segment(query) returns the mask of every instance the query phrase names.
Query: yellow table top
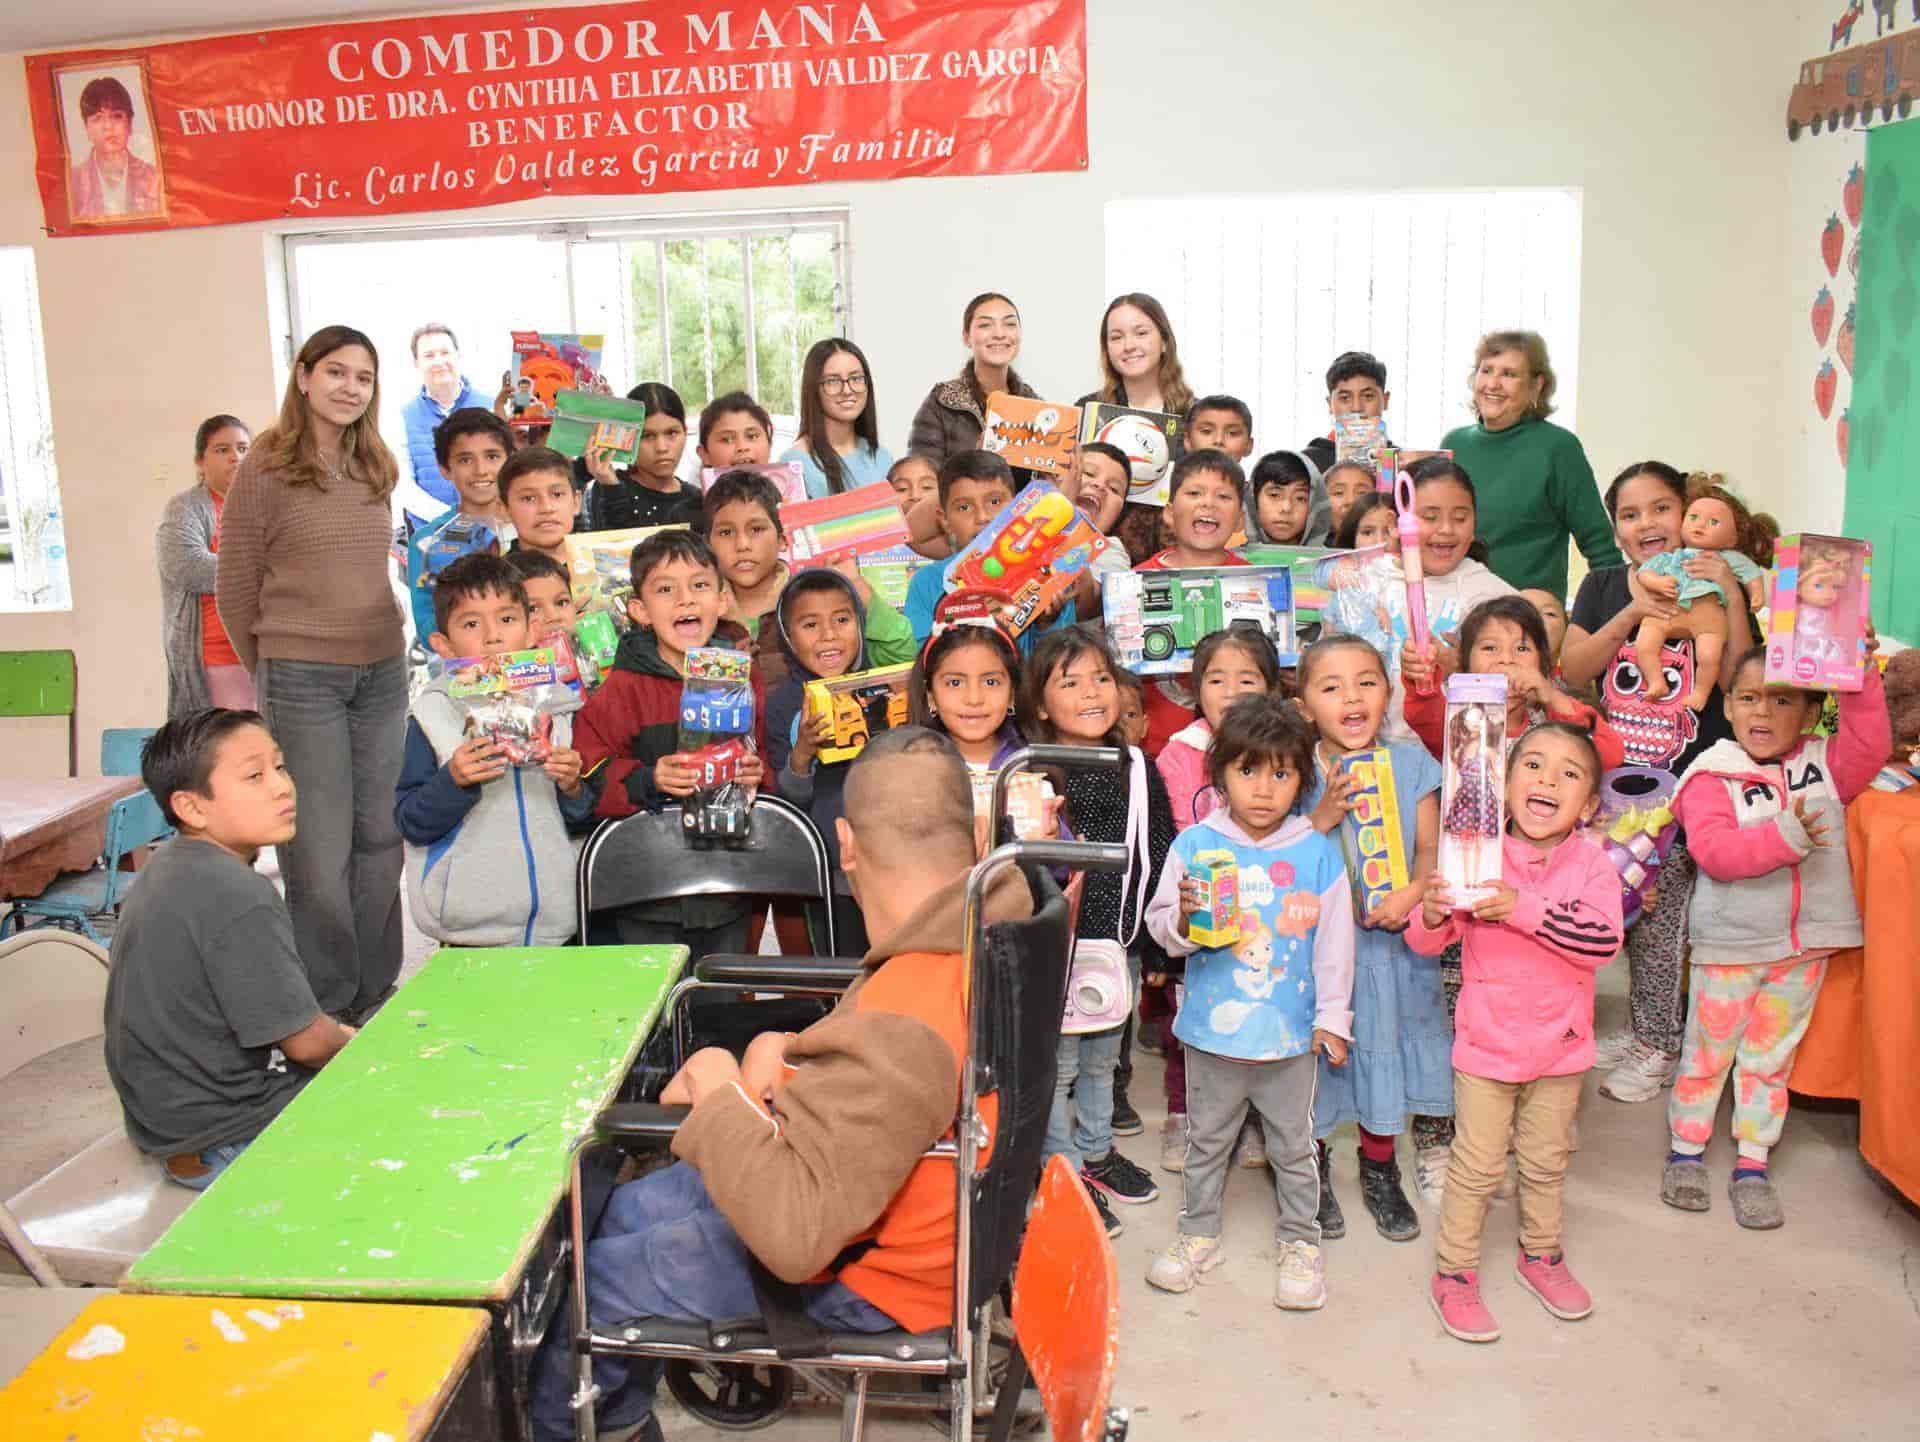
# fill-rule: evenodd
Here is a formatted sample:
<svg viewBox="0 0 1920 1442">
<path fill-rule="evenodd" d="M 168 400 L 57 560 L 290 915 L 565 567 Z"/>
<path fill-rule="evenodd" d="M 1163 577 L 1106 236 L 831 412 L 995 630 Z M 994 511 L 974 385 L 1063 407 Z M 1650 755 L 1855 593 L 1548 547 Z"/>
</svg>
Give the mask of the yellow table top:
<svg viewBox="0 0 1920 1442">
<path fill-rule="evenodd" d="M 479 1310 L 448 1307 L 105 1294 L 87 1306 L 0 1395 L 0 1436 L 11 1442 L 186 1442 L 338 1442 L 421 1442 L 486 1335 L 488 1316 Z"/>
</svg>

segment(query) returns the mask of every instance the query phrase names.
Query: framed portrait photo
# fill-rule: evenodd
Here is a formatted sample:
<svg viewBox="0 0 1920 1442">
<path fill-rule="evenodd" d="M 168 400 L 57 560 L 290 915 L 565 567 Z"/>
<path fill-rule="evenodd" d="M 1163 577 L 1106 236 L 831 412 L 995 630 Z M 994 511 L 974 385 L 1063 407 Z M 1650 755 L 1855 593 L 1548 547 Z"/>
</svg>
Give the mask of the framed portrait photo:
<svg viewBox="0 0 1920 1442">
<path fill-rule="evenodd" d="M 69 219 L 75 225 L 115 225 L 138 220 L 165 220 L 167 212 L 165 180 L 156 134 L 145 58 L 132 57 L 122 60 L 108 59 L 54 69 L 51 73 L 61 130 Z"/>
</svg>

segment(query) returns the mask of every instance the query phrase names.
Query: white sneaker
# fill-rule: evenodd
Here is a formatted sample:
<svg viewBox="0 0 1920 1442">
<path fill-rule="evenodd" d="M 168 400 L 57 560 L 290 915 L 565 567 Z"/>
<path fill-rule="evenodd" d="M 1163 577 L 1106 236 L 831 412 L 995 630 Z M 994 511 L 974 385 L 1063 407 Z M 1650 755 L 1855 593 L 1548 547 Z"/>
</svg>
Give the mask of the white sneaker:
<svg viewBox="0 0 1920 1442">
<path fill-rule="evenodd" d="M 1655 1099 L 1662 1089 L 1672 1083 L 1679 1059 L 1676 1054 L 1657 1051 L 1635 1040 L 1626 1058 L 1611 1070 L 1599 1086 L 1599 1092 L 1613 1100 L 1625 1103 L 1639 1103 Z"/>
<path fill-rule="evenodd" d="M 1159 1165 L 1164 1172 L 1183 1173 L 1188 1134 L 1188 1122 L 1185 1114 L 1170 1114 L 1163 1124 Z"/>
<path fill-rule="evenodd" d="M 1215 1268 L 1224 1260 L 1222 1242 L 1218 1239 L 1181 1234 L 1167 1250 L 1154 1259 L 1146 1278 L 1150 1285 L 1169 1292 L 1183 1293 L 1192 1289 L 1201 1275 Z"/>
<path fill-rule="evenodd" d="M 1327 1293 L 1324 1278 L 1324 1261 L 1321 1247 L 1310 1243 L 1296 1240 L 1281 1244 L 1277 1265 L 1274 1302 L 1276 1306 L 1285 1310 L 1307 1311 L 1320 1309 L 1325 1305 Z"/>
<path fill-rule="evenodd" d="M 1631 1049 L 1634 1039 L 1633 1032 L 1629 1029 L 1613 1033 L 1597 1041 L 1593 1069 L 1612 1069 L 1625 1060 Z"/>
<path fill-rule="evenodd" d="M 1416 1149 L 1415 1160 L 1415 1182 L 1422 1200 L 1436 1212 L 1441 1208 L 1447 1171 L 1451 1153 L 1449 1144 Z"/>
</svg>

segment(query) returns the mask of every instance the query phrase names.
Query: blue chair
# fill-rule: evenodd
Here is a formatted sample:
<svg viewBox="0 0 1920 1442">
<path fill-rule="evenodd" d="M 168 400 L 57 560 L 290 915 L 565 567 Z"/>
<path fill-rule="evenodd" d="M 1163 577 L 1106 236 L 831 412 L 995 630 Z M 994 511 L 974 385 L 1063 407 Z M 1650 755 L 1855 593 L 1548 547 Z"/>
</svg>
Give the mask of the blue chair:
<svg viewBox="0 0 1920 1442">
<path fill-rule="evenodd" d="M 37 897 L 16 899 L 7 915 L 0 919 L 0 937 L 38 923 L 49 923 L 79 932 L 100 945 L 107 944 L 90 923 L 94 917 L 116 914 L 125 890 L 120 863 L 125 853 L 167 838 L 173 832 L 152 795 L 144 790 L 113 803 L 107 821 L 104 859 L 87 872 L 61 877 Z M 102 732 L 101 771 L 106 776 L 139 775 L 142 748 L 156 728 L 111 728 Z"/>
</svg>

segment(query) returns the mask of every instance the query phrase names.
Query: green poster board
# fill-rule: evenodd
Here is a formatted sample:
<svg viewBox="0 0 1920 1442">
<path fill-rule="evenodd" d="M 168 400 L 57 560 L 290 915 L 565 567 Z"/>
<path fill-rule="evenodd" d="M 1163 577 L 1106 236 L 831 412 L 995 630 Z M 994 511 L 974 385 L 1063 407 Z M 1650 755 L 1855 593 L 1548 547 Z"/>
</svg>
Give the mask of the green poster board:
<svg viewBox="0 0 1920 1442">
<path fill-rule="evenodd" d="M 1920 122 L 1877 127 L 1868 133 L 1866 194 L 1857 307 L 1856 362 L 1851 403 L 1844 532 L 1873 542 L 1873 613 L 1880 632 L 1920 645 L 1920 483 L 1915 473 L 1920 461 L 1920 289 Z"/>
</svg>

